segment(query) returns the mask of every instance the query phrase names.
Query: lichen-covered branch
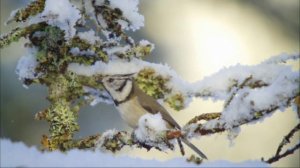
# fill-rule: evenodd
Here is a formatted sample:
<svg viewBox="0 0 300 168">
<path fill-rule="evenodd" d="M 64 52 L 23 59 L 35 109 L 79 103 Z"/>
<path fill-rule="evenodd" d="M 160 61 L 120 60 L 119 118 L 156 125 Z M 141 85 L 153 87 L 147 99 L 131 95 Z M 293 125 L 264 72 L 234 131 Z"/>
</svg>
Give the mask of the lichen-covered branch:
<svg viewBox="0 0 300 168">
<path fill-rule="evenodd" d="M 22 9 L 16 10 L 15 13 L 12 14 L 12 19 L 8 21 L 8 23 L 13 21 L 20 22 L 25 22 L 30 16 L 34 16 L 43 11 L 45 7 L 45 1 L 47 0 L 35 0 L 37 1 L 33 1 L 26 7 Z"/>
<path fill-rule="evenodd" d="M 178 76 L 176 72 L 166 65 L 146 62 L 143 58 L 150 55 L 155 46 L 146 40 L 136 41 L 128 35 L 128 31 L 135 31 L 144 25 L 144 18 L 138 11 L 138 0 L 129 0 L 129 5 L 120 0 L 101 0 L 81 1 L 81 8 L 78 8 L 68 0 L 38 0 L 30 2 L 26 7 L 12 13 L 12 21 L 21 22 L 28 25 L 17 28 L 0 37 L 0 49 L 15 41 L 25 38 L 28 53 L 20 58 L 16 71 L 25 86 L 36 84 L 44 85 L 49 89 L 47 98 L 50 103 L 50 106 L 34 115 L 37 120 L 46 120 L 49 124 L 49 133 L 42 136 L 41 142 L 45 150 L 59 150 L 64 151 L 74 148 L 84 149 L 89 148 L 99 148 L 115 152 L 126 146 L 142 147 L 148 149 L 155 148 L 160 150 L 174 149 L 174 139 L 182 137 L 191 138 L 198 135 L 202 136 L 231 130 L 244 124 L 251 123 L 264 118 L 279 109 L 283 110 L 292 106 L 296 109 L 299 118 L 300 91 L 299 86 L 299 70 L 294 71 L 286 61 L 299 61 L 299 54 L 283 55 L 271 58 L 257 65 L 249 66 L 238 65 L 223 69 L 218 72 L 195 83 L 188 83 Z M 102 134 L 91 136 L 81 139 L 74 139 L 74 134 L 79 130 L 78 117 L 81 108 L 86 105 L 94 105 L 100 102 L 112 104 L 113 100 L 100 83 L 103 76 L 121 74 L 130 74 L 134 73 L 134 80 L 139 88 L 154 99 L 165 103 L 172 108 L 177 111 L 187 108 L 193 98 L 198 98 L 218 100 L 224 102 L 224 109 L 219 113 L 201 113 L 192 119 L 180 130 L 168 130 L 163 123 L 161 128 L 149 123 L 142 123 L 137 129 L 130 133 L 122 131 L 111 130 Z M 286 144 L 284 140 L 280 145 L 274 158 L 268 161 L 270 163 L 290 154 L 299 148 L 299 144 L 280 155 L 282 147 Z M 291 131 L 286 138 L 287 142 L 295 131 Z M 146 116 L 149 120 L 151 116 Z M 61 7 L 65 8 L 62 12 Z"/>
<path fill-rule="evenodd" d="M 15 28 L 15 29 L 8 33 L 0 36 L 0 48 L 2 48 L 8 45 L 12 42 L 15 42 L 19 40 L 20 38 L 28 36 L 33 33 L 44 28 L 46 25 L 46 24 L 42 22 L 43 23 L 33 24 L 27 27 L 22 28 L 20 27 Z"/>
<path fill-rule="evenodd" d="M 186 125 L 190 125 L 194 123 L 198 123 L 197 122 L 202 120 L 209 121 L 215 119 L 220 118 L 221 114 L 222 113 L 206 113 L 202 114 L 198 116 L 196 116 L 187 123 Z"/>
</svg>

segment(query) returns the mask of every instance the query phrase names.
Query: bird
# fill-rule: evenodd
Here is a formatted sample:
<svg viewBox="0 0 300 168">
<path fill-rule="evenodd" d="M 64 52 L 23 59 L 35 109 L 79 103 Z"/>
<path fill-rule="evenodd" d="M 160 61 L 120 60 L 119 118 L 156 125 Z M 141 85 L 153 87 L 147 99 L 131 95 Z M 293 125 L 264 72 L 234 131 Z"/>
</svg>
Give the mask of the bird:
<svg viewBox="0 0 300 168">
<path fill-rule="evenodd" d="M 116 107 L 120 114 L 122 119 L 132 128 L 138 128 L 138 123 L 140 118 L 144 115 L 148 113 L 155 114 L 160 113 L 163 119 L 170 128 L 181 129 L 181 127 L 168 112 L 167 110 L 152 97 L 148 95 L 139 88 L 133 77 L 134 77 L 135 73 L 129 74 L 120 74 L 106 75 L 102 76 L 99 81 L 103 86 L 105 90 L 106 90 L 113 100 Z M 182 141 L 194 151 L 202 158 L 207 159 L 206 155 L 199 149 L 189 141 L 188 141 L 186 137 L 181 137 L 177 138 L 181 151 L 182 155 L 184 155 L 184 150 L 181 141 Z"/>
</svg>

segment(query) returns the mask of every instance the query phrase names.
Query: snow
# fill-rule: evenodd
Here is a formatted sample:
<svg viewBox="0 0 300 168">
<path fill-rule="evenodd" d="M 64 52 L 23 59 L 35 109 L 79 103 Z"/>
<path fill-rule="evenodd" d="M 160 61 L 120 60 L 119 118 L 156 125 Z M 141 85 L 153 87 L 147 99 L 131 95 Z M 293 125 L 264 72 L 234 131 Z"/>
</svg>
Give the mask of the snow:
<svg viewBox="0 0 300 168">
<path fill-rule="evenodd" d="M 95 54 L 95 52 L 94 51 L 90 49 L 86 50 L 81 50 L 77 47 L 73 48 L 71 48 L 69 52 L 73 55 L 76 56 L 94 56 Z"/>
<path fill-rule="evenodd" d="M 46 21 L 49 25 L 56 26 L 65 31 L 65 39 L 69 39 L 75 35 L 76 31 L 75 26 L 77 21 L 81 18 L 80 11 L 73 5 L 68 1 L 70 0 L 46 0 L 44 11 L 38 15 L 30 19 L 30 24 Z"/>
<path fill-rule="evenodd" d="M 4 24 L 6 26 L 11 22 L 13 21 L 15 16 L 20 9 L 18 8 L 19 9 L 12 10 L 10 14 L 10 15 L 7 20 Z"/>
<path fill-rule="evenodd" d="M 216 100 L 223 100 L 227 99 L 230 94 L 227 89 L 230 88 L 236 83 L 240 84 L 247 78 L 251 76 L 255 79 L 261 80 L 265 82 L 272 82 L 282 70 L 286 68 L 286 66 L 281 66 L 272 64 L 268 65 L 264 65 L 260 64 L 255 66 L 249 66 L 241 65 L 237 64 L 237 65 L 222 69 L 218 72 L 208 77 L 206 77 L 202 80 L 194 84 L 194 89 L 192 92 L 196 93 L 202 97 L 210 97 Z"/>
<path fill-rule="evenodd" d="M 37 51 L 35 48 L 28 48 L 27 53 L 19 59 L 16 68 L 16 73 L 19 77 L 20 80 L 29 79 L 34 79 L 38 77 L 38 74 L 36 74 L 35 69 L 38 63 L 37 63 L 35 55 L 36 55 Z"/>
<path fill-rule="evenodd" d="M 65 153 L 62 153 L 58 151 L 48 152 L 43 152 L 39 151 L 36 147 L 27 147 L 24 143 L 20 142 L 12 142 L 7 139 L 0 139 L 1 151 L 1 161 L 0 166 L 3 167 L 269 167 L 271 166 L 260 161 L 255 160 L 251 160 L 238 163 L 231 162 L 223 160 L 205 162 L 199 166 L 192 163 L 187 162 L 184 158 L 175 158 L 168 160 L 164 161 L 152 160 L 144 160 L 140 158 L 135 158 L 128 156 L 119 156 L 113 155 L 109 153 L 104 153 L 98 150 L 94 151 L 74 149 Z"/>
<path fill-rule="evenodd" d="M 299 60 L 299 54 L 283 54 L 272 57 L 257 65 L 249 66 L 239 64 L 222 69 L 218 72 L 195 83 L 188 83 L 182 79 L 178 74 L 167 65 L 151 63 L 134 58 L 130 60 L 122 60 L 117 57 L 118 54 L 128 52 L 133 48 L 129 45 L 121 46 L 118 42 L 118 38 L 113 39 L 119 46 L 103 49 L 111 58 L 108 63 L 101 62 L 97 62 L 93 65 L 89 66 L 73 63 L 67 69 L 81 75 L 91 76 L 97 74 L 103 74 L 108 75 L 137 73 L 146 68 L 151 68 L 155 70 L 155 75 L 159 75 L 170 80 L 166 83 L 166 87 L 172 91 L 164 97 L 166 98 L 178 94 L 183 95 L 185 107 L 187 107 L 192 97 L 209 98 L 226 102 L 225 107 L 219 120 L 212 120 L 205 123 L 204 127 L 208 129 L 224 126 L 229 130 L 228 138 L 232 141 L 239 133 L 239 128 L 235 128 L 242 121 L 246 121 L 250 120 L 259 112 L 268 111 L 277 106 L 283 112 L 288 106 L 288 99 L 295 97 L 299 92 L 299 88 L 300 76 L 299 71 L 293 71 L 290 65 L 283 64 L 289 61 Z M 116 157 L 96 151 L 97 152 L 77 150 L 69 151 L 67 154 L 58 152 L 42 153 L 35 148 L 29 148 L 21 143 L 13 143 L 8 140 L 1 140 L 1 157 L 3 161 L 0 166 L 30 166 L 86 166 L 90 165 L 99 166 L 139 166 L 143 165 L 150 166 L 194 166 L 179 158 L 170 161 L 162 162 L 153 160 L 149 161 L 126 157 Z M 76 34 L 76 23 L 81 17 L 80 11 L 67 0 L 46 0 L 45 7 L 42 13 L 30 18 L 29 24 L 44 22 L 44 21 L 53 26 L 56 26 L 65 31 L 65 38 L 68 40 Z M 141 117 L 139 121 L 139 126 L 134 132 L 137 139 L 142 142 L 163 149 L 168 148 L 164 144 L 159 142 L 163 141 L 161 133 L 167 130 L 166 124 L 162 118 L 160 113 L 154 115 L 148 114 Z M 109 0 L 111 9 L 119 8 L 122 12 L 124 17 L 128 19 L 120 18 L 117 22 L 121 25 L 123 30 L 131 30 L 135 31 L 144 26 L 144 18 L 138 11 L 139 0 Z M 34 48 L 29 48 L 27 53 L 19 59 L 16 69 L 16 72 L 20 80 L 31 79 L 35 79 L 41 75 L 34 72 L 38 64 L 36 57 L 37 50 Z M 100 102 L 104 102 L 110 104 L 114 104 L 107 92 L 94 89 L 88 87 L 84 87 L 85 92 L 90 94 L 84 98 L 90 100 L 90 105 L 95 105 Z M 93 45 L 103 41 L 96 34 L 94 30 L 84 31 L 77 34 L 82 39 Z M 230 163 L 226 161 L 217 161 L 209 163 L 202 164 L 208 166 L 212 165 L 217 166 L 236 166 L 247 165 L 251 167 L 264 164 L 258 161 L 249 161 L 239 164 Z M 91 56 L 96 55 L 94 51 L 89 49 L 83 51 L 77 48 L 71 48 L 70 53 L 76 56 Z M 112 138 L 117 131 L 115 130 L 110 130 L 102 134 L 102 140 L 106 138 Z M 151 51 L 155 46 L 146 40 L 140 40 L 139 46 L 151 46 Z M 190 131 L 195 129 L 197 125 L 192 125 L 186 128 L 188 137 L 194 136 Z M 107 26 L 102 16 L 98 16 L 101 26 Z M 96 0 L 96 4 L 100 5 L 104 4 L 105 0 Z M 38 37 L 42 35 L 41 32 L 35 32 L 34 36 Z M 104 36 L 108 36 L 110 32 L 103 30 Z M 11 17 L 15 16 L 17 9 L 11 13 Z M 100 147 L 104 141 L 99 141 Z M 230 103 L 226 104 L 229 99 Z"/>
<path fill-rule="evenodd" d="M 104 20 L 103 16 L 99 14 L 97 17 L 97 19 L 102 28 L 106 29 L 108 27 L 105 20 Z"/>
<path fill-rule="evenodd" d="M 232 146 L 230 147 L 234 146 L 234 141 L 237 136 L 238 136 L 241 131 L 241 128 L 239 127 L 235 127 L 237 128 L 233 128 L 229 130 L 228 131 L 227 137 L 229 141 L 229 146 Z"/>
<path fill-rule="evenodd" d="M 155 75 L 159 75 L 170 79 L 166 84 L 167 88 L 171 89 L 170 93 L 165 95 L 165 99 L 178 93 L 182 94 L 184 97 L 185 108 L 191 101 L 191 97 L 210 98 L 227 102 L 231 100 L 226 106 L 219 121 L 212 120 L 205 124 L 205 128 L 212 128 L 222 126 L 229 130 L 238 125 L 242 121 L 251 120 L 256 114 L 256 112 L 267 111 L 278 105 L 281 111 L 288 107 L 288 99 L 296 96 L 299 91 L 299 82 L 300 76 L 299 71 L 293 71 L 290 65 L 282 64 L 277 64 L 283 62 L 288 59 L 299 59 L 299 57 L 291 55 L 284 55 L 268 59 L 273 63 L 266 63 L 266 61 L 258 65 L 250 66 L 237 64 L 237 65 L 222 69 L 218 72 L 195 83 L 188 83 L 179 76 L 167 65 L 151 63 L 136 59 L 129 61 L 117 59 L 112 60 L 108 63 L 97 62 L 92 66 L 88 66 L 76 64 L 70 64 L 68 68 L 72 71 L 81 75 L 85 75 L 90 76 L 96 74 L 103 74 L 107 75 L 137 73 L 145 68 L 151 68 L 155 70 Z"/>
<path fill-rule="evenodd" d="M 126 46 L 118 46 L 109 48 L 105 48 L 103 49 L 110 57 L 115 55 L 118 54 L 122 54 L 123 52 L 123 55 L 126 51 L 130 50 L 130 46 L 128 45 L 124 45 Z"/>
<path fill-rule="evenodd" d="M 87 41 L 88 42 L 93 45 L 97 44 L 95 43 L 97 42 L 101 42 L 101 40 L 99 36 L 96 36 L 95 31 L 93 30 L 88 30 L 90 31 L 80 32 L 77 34 L 79 37 L 80 38 Z"/>
<path fill-rule="evenodd" d="M 274 63 L 272 64 L 281 63 L 285 63 L 289 60 L 295 60 L 300 58 L 300 54 L 298 53 L 290 54 L 284 53 L 277 56 L 274 56 L 268 59 L 263 62 L 265 64 L 270 64 Z"/>
<path fill-rule="evenodd" d="M 116 7 L 122 10 L 123 11 L 123 15 L 130 21 L 130 27 L 122 25 L 124 29 L 130 29 L 134 31 L 139 29 L 140 28 L 144 26 L 144 17 L 140 14 L 138 12 L 138 8 L 139 0 L 121 0 L 123 1 L 117 0 L 110 0 L 111 4 L 112 7 Z"/>
<path fill-rule="evenodd" d="M 198 128 L 198 124 L 192 123 L 193 124 L 186 125 L 181 129 L 183 133 L 189 140 L 191 138 L 195 138 L 200 135 L 195 133 L 197 128 Z"/>
<path fill-rule="evenodd" d="M 101 138 L 100 137 L 96 143 L 96 149 L 101 149 L 99 150 L 105 151 L 105 149 L 104 144 L 106 140 L 113 139 L 113 138 L 118 132 L 117 130 L 113 129 L 112 130 L 108 130 L 102 133 Z"/>
<path fill-rule="evenodd" d="M 291 67 L 289 66 L 278 64 L 267 64 L 263 63 L 255 66 L 246 66 L 238 65 L 223 69 L 218 72 L 217 73 L 205 78 L 194 85 L 194 93 L 204 97 L 210 97 L 216 100 L 227 100 L 234 92 L 236 93 L 231 102 L 224 110 L 221 117 L 220 123 L 224 123 L 226 128 L 229 129 L 239 124 L 240 121 L 245 120 L 249 120 L 253 117 L 255 112 L 264 111 L 270 109 L 275 106 L 279 106 L 282 111 L 287 107 L 287 99 L 294 96 L 297 94 L 299 86 L 299 72 L 292 71 Z M 248 84 L 257 82 L 265 84 L 264 86 L 257 88 L 252 88 L 246 85 Z M 243 88 L 238 88 L 245 80 L 251 76 L 251 78 Z M 206 124 L 211 126 L 211 122 Z M 234 85 L 235 82 L 238 86 Z"/>
<path fill-rule="evenodd" d="M 154 114 L 150 114 L 150 113 L 142 116 L 139 120 L 138 127 L 134 132 L 135 136 L 139 142 L 141 142 L 151 146 L 158 146 L 161 150 L 170 149 L 162 143 L 159 141 L 164 141 L 164 137 L 165 137 L 162 133 L 161 135 L 162 132 L 168 130 L 167 127 L 166 123 L 162 118 L 161 114 L 160 113 Z"/>
<path fill-rule="evenodd" d="M 151 47 L 150 53 L 151 52 L 154 50 L 155 46 L 155 45 L 147 40 L 144 39 L 140 41 L 139 44 L 141 46 L 146 46 L 150 45 Z"/>
<path fill-rule="evenodd" d="M 139 0 L 109 0 L 110 4 L 110 5 L 114 10 L 114 8 L 118 8 L 123 12 L 123 16 L 130 21 L 129 25 L 126 21 L 122 20 L 118 20 L 118 22 L 122 27 L 122 29 L 135 31 L 139 29 L 144 26 L 144 16 L 142 15 L 138 12 L 138 8 Z M 103 5 L 105 0 L 96 0 L 96 5 Z M 104 22 L 103 18 L 100 22 L 100 23 Z"/>
<path fill-rule="evenodd" d="M 233 93 L 235 94 L 230 103 L 224 110 L 221 117 L 221 124 L 226 123 L 226 128 L 230 129 L 243 120 L 247 120 L 253 118 L 255 112 L 267 110 L 276 105 L 279 105 L 281 110 L 284 110 L 287 106 L 287 99 L 296 95 L 299 87 L 299 72 L 293 71 L 290 66 L 283 64 L 269 64 L 263 63 L 253 66 L 237 65 L 222 69 L 218 72 L 197 82 L 190 84 L 183 80 L 176 72 L 166 65 L 151 63 L 136 59 L 128 61 L 118 59 L 110 61 L 109 63 L 96 62 L 94 66 L 88 66 L 76 64 L 69 64 L 69 70 L 82 75 L 90 76 L 96 74 L 103 74 L 107 75 L 136 73 L 145 68 L 150 68 L 154 69 L 156 74 L 171 79 L 165 85 L 173 91 L 164 97 L 167 98 L 180 92 L 184 96 L 185 106 L 186 108 L 191 101 L 192 96 L 203 98 L 211 98 L 215 100 L 227 101 Z M 261 85 L 261 87 L 253 88 L 249 87 L 252 85 Z M 217 122 L 215 124 L 207 123 L 208 127 L 216 126 Z"/>
<path fill-rule="evenodd" d="M 75 63 L 69 64 L 68 70 L 69 70 L 81 75 L 90 76 L 97 74 L 113 75 L 114 74 L 124 74 L 137 73 L 141 70 L 145 68 L 153 68 L 157 74 L 157 75 L 161 75 L 166 78 L 167 78 L 171 77 L 170 82 L 169 80 L 167 84 L 166 82 L 167 87 L 172 89 L 171 93 L 167 95 L 165 95 L 165 98 L 167 98 L 178 93 L 182 93 L 185 99 L 184 99 L 186 107 L 191 101 L 191 100 L 188 96 L 190 88 L 190 84 L 185 81 L 173 70 L 167 65 L 151 63 L 142 60 L 136 59 L 135 58 L 130 61 L 118 59 L 113 60 L 107 63 L 104 63 L 100 61 L 96 62 L 94 65 L 90 66 Z"/>
</svg>

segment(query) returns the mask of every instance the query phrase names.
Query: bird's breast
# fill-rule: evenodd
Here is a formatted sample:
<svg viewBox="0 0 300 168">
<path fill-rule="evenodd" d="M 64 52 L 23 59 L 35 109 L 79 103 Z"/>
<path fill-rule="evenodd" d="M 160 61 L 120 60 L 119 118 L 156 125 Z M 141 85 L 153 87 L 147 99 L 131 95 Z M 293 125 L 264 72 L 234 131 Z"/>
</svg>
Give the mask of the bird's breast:
<svg viewBox="0 0 300 168">
<path fill-rule="evenodd" d="M 139 104 L 139 103 L 136 97 L 133 97 L 133 98 L 125 102 L 118 105 L 117 108 L 120 113 L 120 114 L 122 118 L 130 127 L 137 128 L 138 126 L 138 122 L 141 116 L 142 116 L 148 112 Z"/>
</svg>

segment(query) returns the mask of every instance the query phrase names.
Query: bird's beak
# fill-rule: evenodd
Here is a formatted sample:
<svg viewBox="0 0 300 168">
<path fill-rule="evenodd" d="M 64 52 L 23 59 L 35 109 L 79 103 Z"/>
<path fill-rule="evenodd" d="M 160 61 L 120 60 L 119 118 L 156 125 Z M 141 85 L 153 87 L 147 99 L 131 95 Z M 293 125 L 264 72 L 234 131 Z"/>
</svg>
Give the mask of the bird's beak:
<svg viewBox="0 0 300 168">
<path fill-rule="evenodd" d="M 102 84 L 103 82 L 103 80 L 105 76 L 101 75 L 97 75 L 96 77 L 95 75 L 96 82 Z"/>
<path fill-rule="evenodd" d="M 132 73 L 128 74 L 124 74 L 123 76 L 132 76 L 136 74 L 137 73 Z"/>
</svg>

